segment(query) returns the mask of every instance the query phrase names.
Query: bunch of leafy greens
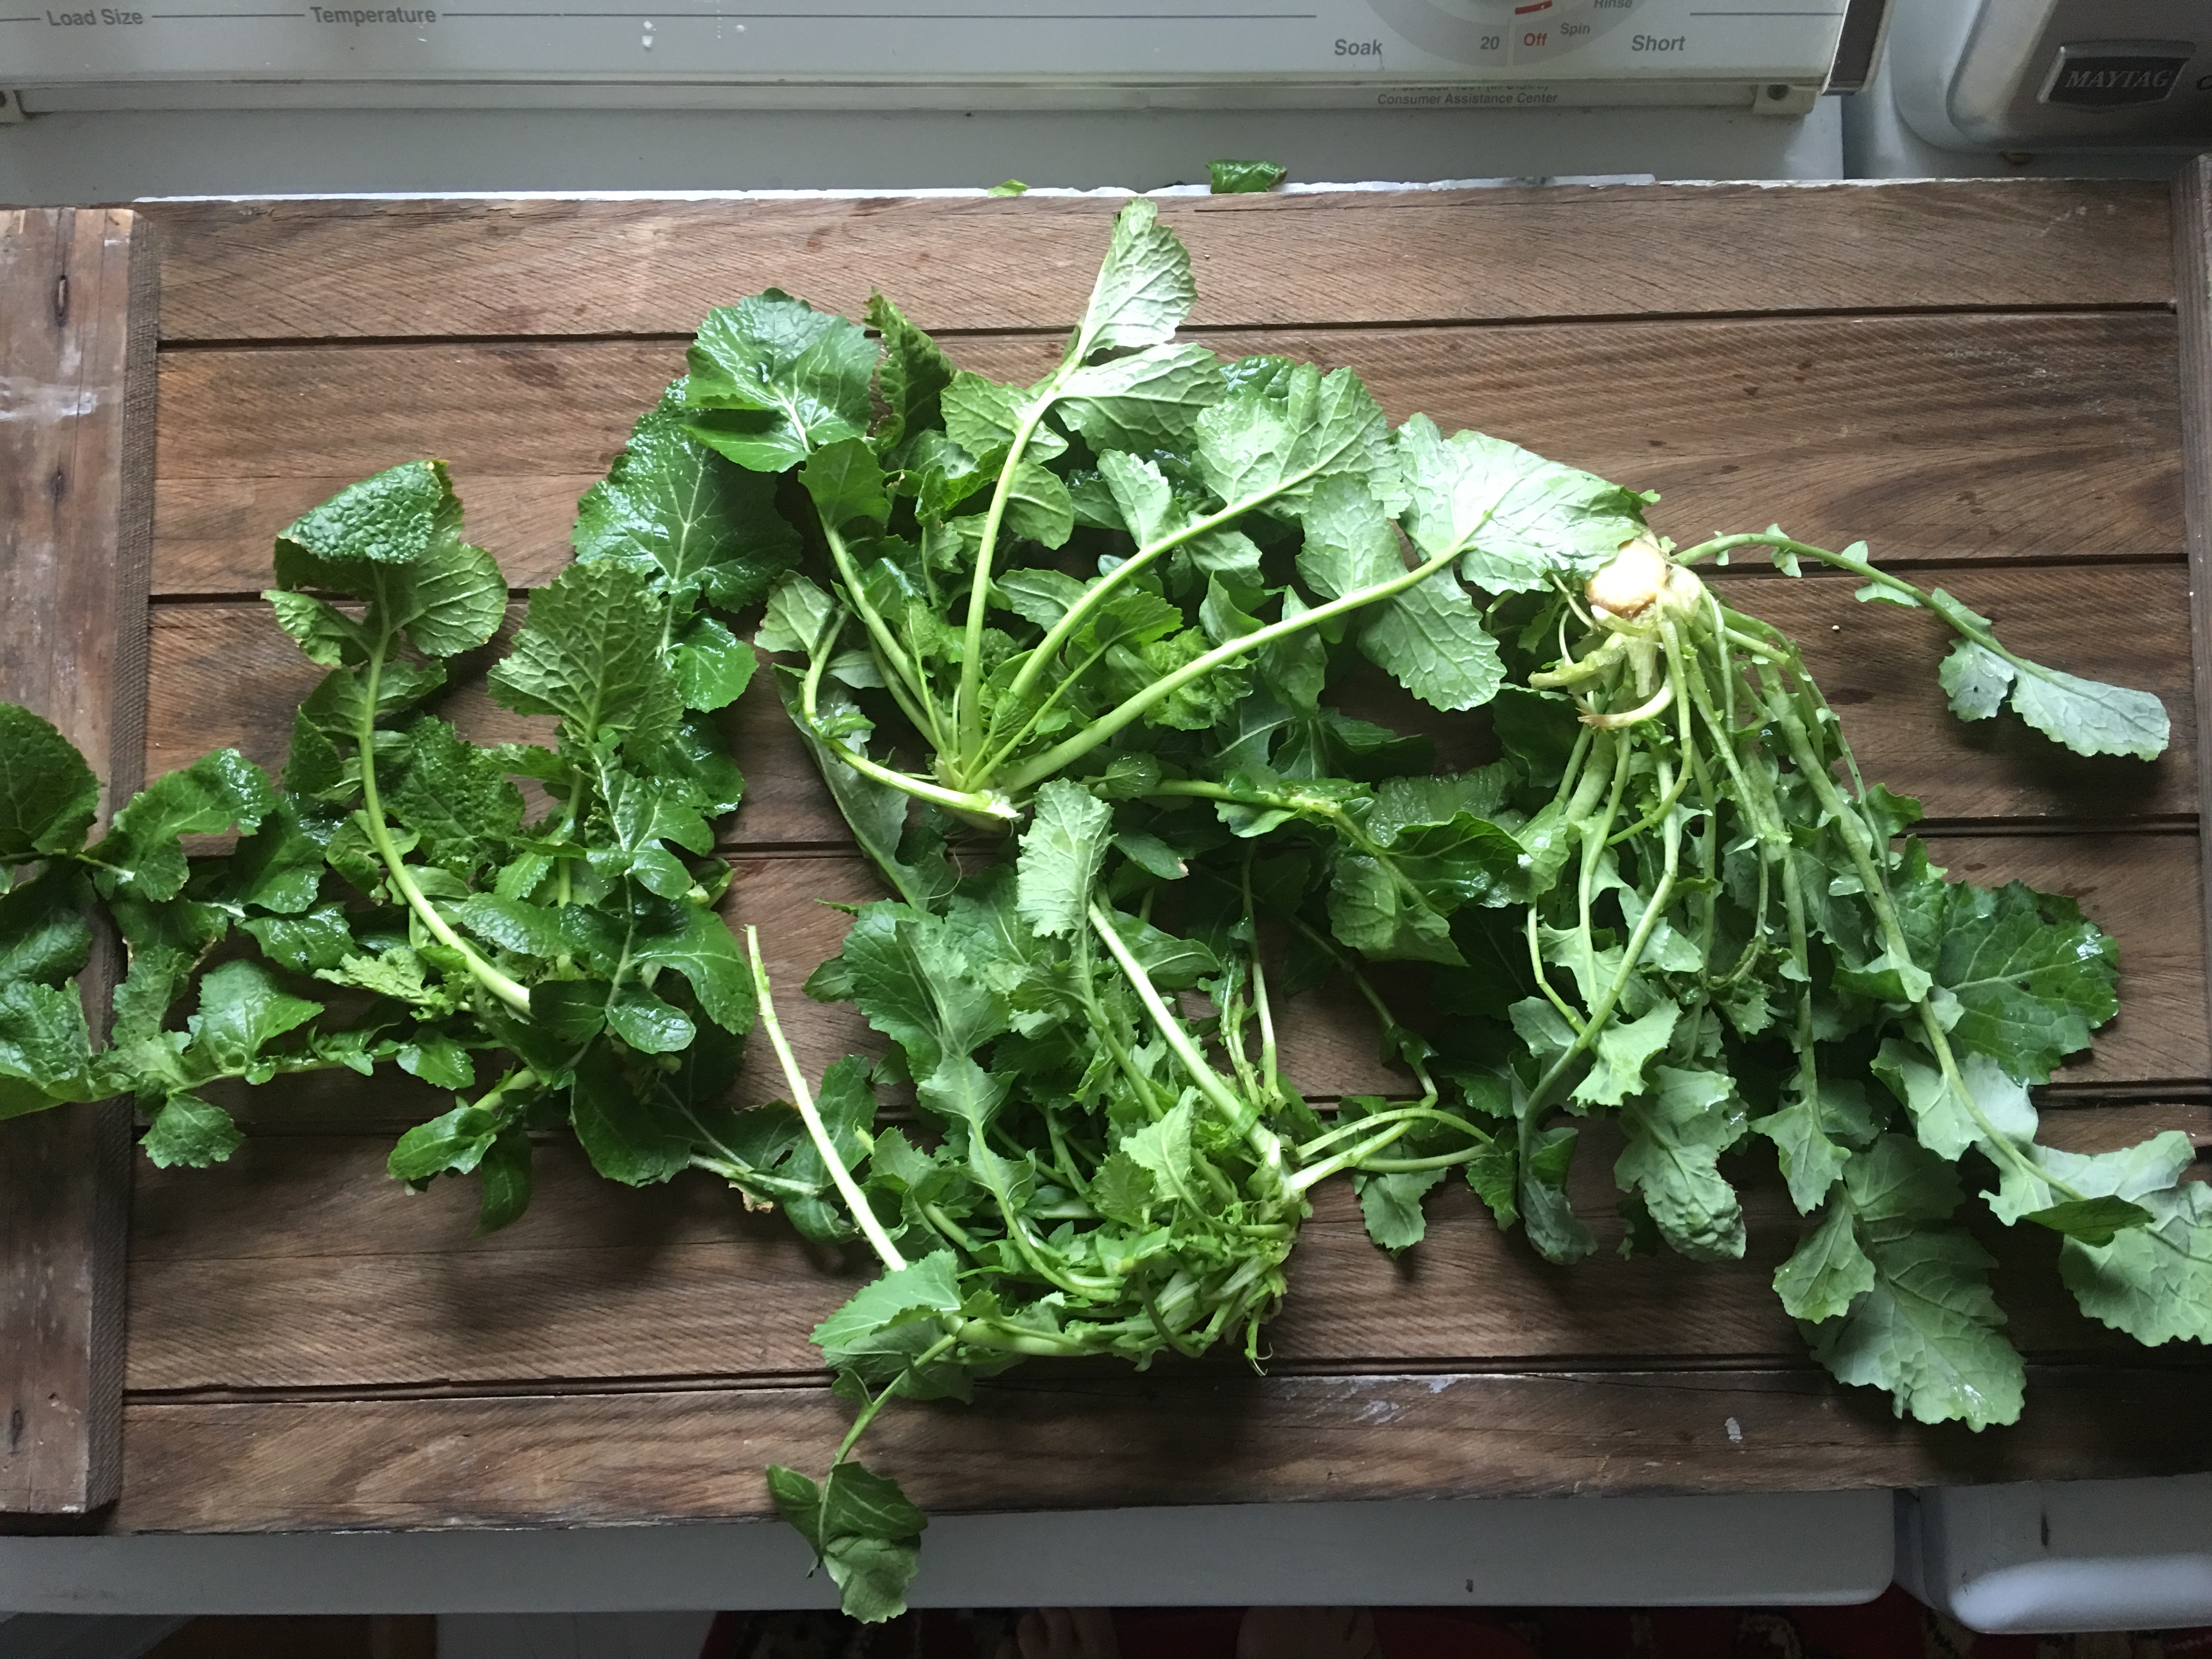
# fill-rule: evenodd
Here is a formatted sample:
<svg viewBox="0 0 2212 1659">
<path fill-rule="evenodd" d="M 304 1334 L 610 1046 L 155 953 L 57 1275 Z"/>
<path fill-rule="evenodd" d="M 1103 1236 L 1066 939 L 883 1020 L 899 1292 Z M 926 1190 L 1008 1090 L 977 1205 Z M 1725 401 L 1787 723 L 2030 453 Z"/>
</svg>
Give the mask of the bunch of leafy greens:
<svg viewBox="0 0 2212 1659">
<path fill-rule="evenodd" d="M 1808 1227 L 1775 1286 L 1825 1364 L 1925 1420 L 2010 1421 L 2021 1378 L 1960 1206 L 2060 1232 L 2062 1273 L 2088 1313 L 2151 1343 L 2212 1334 L 2212 1210 L 2179 1134 L 2094 1158 L 2040 1146 L 2028 1093 L 2115 1012 L 2112 943 L 2063 897 L 1949 883 L 1907 836 L 1917 806 L 1866 782 L 1791 641 L 1705 587 L 1691 567 L 1753 546 L 1856 572 L 1860 598 L 1922 607 L 1958 637 L 1941 677 L 1961 718 L 2019 717 L 2079 753 L 2156 755 L 2167 735 L 2157 700 L 2026 661 L 1956 599 L 1771 531 L 1676 551 L 1645 528 L 1647 497 L 1482 434 L 1389 422 L 1354 374 L 1176 341 L 1194 295 L 1186 252 L 1144 200 L 1122 211 L 1085 312 L 1057 366 L 1028 387 L 967 374 L 880 296 L 862 326 L 771 291 L 711 314 L 673 386 L 579 511 L 575 564 L 538 595 L 491 685 L 511 709 L 558 720 L 553 745 L 476 746 L 426 710 L 453 660 L 492 641 L 507 598 L 434 462 L 394 468 L 301 519 L 278 542 L 276 616 L 328 677 L 301 708 L 282 788 L 228 750 L 154 784 L 88 848 L 99 792 L 82 759 L 35 715 L 0 707 L 0 1115 L 133 1093 L 160 1162 L 213 1162 L 239 1139 L 214 1093 L 316 1068 L 396 1063 L 457 1097 L 394 1151 L 395 1175 L 478 1174 L 489 1227 L 526 1201 L 530 1131 L 569 1122 L 602 1172 L 636 1183 L 704 1166 L 817 1239 L 863 1237 L 885 1271 L 815 1334 L 857 1420 L 823 1476 L 771 1470 L 774 1494 L 863 1618 L 900 1608 L 925 1518 L 852 1449 L 890 1399 L 945 1397 L 1029 1355 L 1197 1353 L 1232 1340 L 1255 1362 L 1313 1185 L 1348 1170 L 1374 1240 L 1395 1252 L 1422 1238 L 1424 1195 L 1459 1169 L 1496 1218 L 1558 1261 L 1595 1248 L 1565 1193 L 1582 1118 L 1615 1117 L 1629 1246 L 1723 1260 L 1744 1252 L 1740 1164 L 1770 1149 Z M 854 1005 L 890 1046 L 809 1084 L 783 1038 L 755 944 L 749 966 L 713 909 L 728 874 L 711 849 L 740 783 L 708 715 L 743 690 L 754 659 L 717 615 L 762 598 L 777 690 L 852 830 L 897 896 L 864 907 L 808 993 Z M 1409 1095 L 1310 1109 L 1277 1062 L 1283 1000 L 1333 976 L 1368 1003 Z M 1435 711 L 1491 708 L 1500 759 L 1440 776 L 1425 743 L 1345 711 L 1376 672 Z M 104 1047 L 71 987 L 103 908 L 131 950 Z M 722 1103 L 757 1006 L 793 1099 L 738 1112 Z M 1419 963 L 1438 1026 L 1413 1030 L 1368 968 Z M 878 1127 L 876 1087 L 912 1087 L 919 1124 Z M 182 839 L 237 830 L 233 851 L 187 861 Z"/>
<path fill-rule="evenodd" d="M 2115 1011 L 2112 942 L 2063 898 L 1948 884 L 1905 831 L 1917 807 L 1859 780 L 1838 725 L 1786 638 L 1714 598 L 1687 567 L 1750 544 L 1857 571 L 1862 597 L 1927 608 L 1960 637 L 1942 678 L 1967 719 L 2000 703 L 2079 752 L 2157 754 L 2166 737 L 2157 700 L 2027 663 L 1954 599 L 1770 531 L 1673 554 L 1644 527 L 1648 498 L 1481 434 L 1388 424 L 1356 376 L 1267 357 L 1226 362 L 1173 336 L 1194 299 L 1186 254 L 1141 200 L 1121 213 L 1089 304 L 1057 367 L 1029 387 L 962 372 L 880 295 L 862 329 L 772 291 L 709 317 L 681 390 L 688 431 L 744 467 L 793 472 L 827 586 L 795 572 L 771 592 L 762 631 L 785 702 L 854 833 L 900 896 L 866 907 L 808 993 L 853 1004 L 894 1045 L 874 1079 L 913 1085 L 924 1133 L 877 1131 L 866 1068 L 842 1061 L 814 1100 L 779 1036 L 778 1052 L 819 1156 L 886 1273 L 815 1334 L 858 1418 L 823 1479 L 773 1470 L 775 1498 L 865 1618 L 901 1607 L 923 1516 L 850 1452 L 890 1398 L 947 1396 L 1027 1354 L 1198 1352 L 1227 1338 L 1254 1358 L 1310 1186 L 1349 1169 L 1375 1241 L 1396 1251 L 1423 1236 L 1422 1197 L 1458 1167 L 1498 1219 L 1560 1261 L 1595 1245 L 1565 1196 L 1580 1117 L 1617 1116 L 1630 1247 L 1740 1257 L 1745 1223 L 1723 1155 L 1771 1146 L 1810 1228 L 1776 1289 L 1839 1378 L 1884 1386 L 1919 1418 L 2009 1421 L 2021 1381 L 1972 1237 L 1952 1224 L 1970 1148 L 1997 1174 L 1991 1209 L 2065 1234 L 2064 1273 L 2089 1311 L 2153 1343 L 2212 1328 L 2212 1223 L 2179 1135 L 2095 1159 L 2038 1146 L 2027 1092 Z M 1418 1095 L 1312 1113 L 1276 1066 L 1273 1009 L 1332 973 L 1366 999 Z M 1440 711 L 1493 704 L 1502 759 L 1468 775 L 1434 776 L 1425 746 L 1337 707 L 1364 665 Z M 1450 1035 L 1420 1036 L 1390 1011 L 1362 963 L 1427 963 Z M 963 878 L 946 859 L 948 836 L 1020 826 L 1009 860 L 971 843 Z"/>
<path fill-rule="evenodd" d="M 647 414 L 610 474 L 580 504 L 574 563 L 530 599 L 526 619 L 489 676 L 493 696 L 515 712 L 555 718 L 553 745 L 477 746 L 429 710 L 453 663 L 488 645 L 502 624 L 509 596 L 495 561 L 462 539 L 461 507 L 439 462 L 411 462 L 352 486 L 284 530 L 276 546 L 275 617 L 326 676 L 299 708 L 281 787 L 233 750 L 161 779 L 116 811 L 107 834 L 88 847 L 99 787 L 85 762 L 52 726 L 23 708 L 0 708 L 0 1115 L 130 1094 L 149 1124 L 141 1145 L 155 1164 L 204 1165 L 228 1158 L 243 1139 L 220 1094 L 335 1066 L 366 1074 L 387 1061 L 454 1097 L 453 1109 L 405 1133 L 390 1157 L 391 1173 L 417 1186 L 447 1172 L 478 1177 L 483 1231 L 514 1220 L 529 1200 L 532 1130 L 570 1124 L 599 1172 L 635 1185 L 704 1166 L 823 1239 L 851 1236 L 798 1117 L 787 1106 L 739 1115 L 723 1105 L 755 1008 L 748 969 L 714 908 L 730 872 L 714 854 L 714 819 L 735 810 L 743 782 L 708 715 L 744 690 L 756 659 L 711 609 L 754 602 L 794 561 L 798 540 L 769 501 L 772 484 L 688 441 L 666 408 Z M 96 1044 L 72 977 L 88 961 L 95 923 L 117 929 L 129 953 L 105 1044 Z M 187 860 L 183 838 L 235 833 L 231 851 Z"/>
</svg>

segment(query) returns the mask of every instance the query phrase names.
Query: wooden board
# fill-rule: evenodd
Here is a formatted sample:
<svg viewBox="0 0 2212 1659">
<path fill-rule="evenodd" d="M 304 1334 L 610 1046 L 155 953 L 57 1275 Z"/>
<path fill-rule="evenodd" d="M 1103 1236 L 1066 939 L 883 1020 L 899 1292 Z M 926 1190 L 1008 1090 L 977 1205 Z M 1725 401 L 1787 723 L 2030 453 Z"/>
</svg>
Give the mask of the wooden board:
<svg viewBox="0 0 2212 1659">
<path fill-rule="evenodd" d="M 1449 429 L 1473 424 L 1663 497 L 1654 522 L 1682 542 L 1781 520 L 1797 536 L 1836 545 L 1863 538 L 1890 563 L 1978 557 L 2176 559 L 2183 544 L 2173 316 L 2165 309 L 1936 317 L 1779 317 L 1469 328 L 1234 331 L 1207 341 L 1224 352 L 1273 351 L 1359 370 L 1394 420 L 1425 411 Z M 448 460 L 475 538 L 497 556 L 517 587 L 544 582 L 564 562 L 574 501 L 622 447 L 632 422 L 683 367 L 683 341 L 616 340 L 176 349 L 163 356 L 156 584 L 162 593 L 252 594 L 268 585 L 273 532 L 356 477 L 420 455 Z M 1002 380 L 1034 380 L 1057 357 L 1058 338 L 997 334 L 950 342 L 961 364 Z"/>
<path fill-rule="evenodd" d="M 1735 602 L 1797 635 L 1871 775 L 1923 799 L 1936 861 L 1980 884 L 2017 878 L 2075 895 L 2120 944 L 2124 1013 L 2043 1095 L 2052 1144 L 2096 1151 L 2172 1126 L 2212 1145 L 2212 1059 L 2201 839 L 2204 678 L 2192 671 L 2191 551 L 2205 544 L 2204 371 L 2175 372 L 2204 319 L 2176 318 L 2173 246 L 2204 214 L 2149 185 L 2021 181 L 1782 190 L 1682 185 L 1172 201 L 1164 211 L 1193 248 L 1209 344 L 1356 366 L 1390 412 L 1482 427 L 1663 495 L 1656 520 L 1680 540 L 1768 523 L 1921 568 L 2036 657 L 2157 690 L 2175 717 L 2173 750 L 2155 766 L 2063 756 L 2008 720 L 1960 726 L 1933 681 L 1947 640 L 1920 614 L 1851 602 L 1848 581 L 1741 568 L 1718 575 Z M 543 1141 L 533 1208 L 513 1230 L 475 1241 L 465 1187 L 410 1197 L 379 1173 L 392 1133 L 447 1103 L 411 1079 L 343 1077 L 231 1096 L 249 1142 L 220 1170 L 137 1171 L 122 1529 L 558 1524 L 764 1514 L 763 1462 L 821 1463 L 843 1425 L 805 1335 L 866 1273 L 854 1255 L 812 1249 L 702 1176 L 637 1193 L 599 1182 L 566 1140 Z M 165 258 L 146 764 L 158 773 L 225 743 L 273 764 L 314 675 L 255 602 L 276 529 L 349 481 L 416 454 L 441 454 L 517 593 L 560 568 L 573 504 L 667 378 L 704 308 L 772 283 L 848 310 L 879 284 L 974 368 L 1006 379 L 1037 373 L 1080 305 L 1113 202 L 179 203 L 158 206 Z M 1778 1184 L 1743 1161 L 1751 1249 L 1726 1267 L 1617 1255 L 1609 1130 L 1595 1128 L 1573 1177 L 1601 1254 L 1562 1271 L 1488 1225 L 1463 1188 L 1439 1191 L 1427 1242 L 1395 1262 L 1372 1249 L 1340 1183 L 1319 1191 L 1263 1378 L 1232 1362 L 1123 1370 L 1032 1364 L 988 1386 L 975 1410 L 921 1408 L 886 1419 L 878 1459 L 936 1509 L 1583 1491 L 1726 1491 L 2158 1473 L 2212 1467 L 2200 1350 L 2145 1352 L 2081 1317 L 2056 1279 L 2048 1235 L 1988 1227 L 1999 1297 L 2032 1369 L 2025 1421 L 1980 1435 L 1896 1422 L 1881 1396 L 1837 1388 L 1810 1361 L 1768 1285 L 1801 1226 Z M 850 1010 L 805 1002 L 797 988 L 875 885 L 773 699 L 750 694 L 726 716 L 750 790 L 726 836 L 732 921 L 758 924 L 803 1065 L 881 1046 Z M 1358 1006 L 1322 992 L 1290 1011 L 1285 1065 L 1312 1097 L 1402 1090 Z M 1486 720 L 1424 712 L 1378 681 L 1355 690 L 1359 713 L 1428 734 L 1448 769 L 1491 756 Z M 532 732 L 464 675 L 442 710 L 479 738 Z M 757 1054 L 737 1089 L 749 1101 L 781 1091 Z"/>
<path fill-rule="evenodd" d="M 940 1512 L 1208 1503 L 1607 1493 L 1698 1493 L 2162 1474 L 2203 1466 L 2203 1370 L 2140 1359 L 2127 1364 L 2031 1366 L 2023 1423 L 1978 1435 L 1895 1420 L 1881 1395 L 1840 1390 L 1811 1370 L 1765 1369 L 1427 1370 L 1259 1377 L 1236 1366 L 1163 1360 L 1146 1376 L 1030 1364 L 978 1387 L 974 1407 L 928 1406 L 885 1415 L 869 1455 L 926 1508 Z M 135 1403 L 127 1415 L 131 1466 L 118 1525 L 141 1531 L 560 1525 L 758 1517 L 769 1513 L 761 1467 L 818 1464 L 841 1435 L 850 1410 L 815 1385 L 420 1394 L 383 1399 Z"/>
<path fill-rule="evenodd" d="M 1657 185 L 1166 199 L 1161 213 L 1193 250 L 1200 327 L 1858 311 L 2166 306 L 2172 299 L 2166 192 L 2154 184 L 2023 181 L 1802 187 Z M 1037 198 L 718 202 L 208 202 L 158 206 L 173 251 L 165 297 L 165 337 L 177 341 L 690 334 L 706 308 L 770 285 L 854 315 L 877 286 L 932 331 L 1069 327 L 1081 310 L 1116 201 Z"/>
<path fill-rule="evenodd" d="M 0 211 L 0 618 L 9 647 L 0 651 L 0 700 L 27 705 L 57 724 L 111 784 L 102 811 L 136 790 L 143 772 L 154 386 L 155 264 L 149 226 L 126 210 L 58 209 Z M 115 1498 L 119 1477 L 125 1250 L 130 1152 L 128 1108 L 113 1103 L 0 1122 L 0 1530 L 80 1525 Z M 89 1004 L 103 1008 L 118 965 L 114 940 L 100 938 L 83 981 Z"/>
</svg>

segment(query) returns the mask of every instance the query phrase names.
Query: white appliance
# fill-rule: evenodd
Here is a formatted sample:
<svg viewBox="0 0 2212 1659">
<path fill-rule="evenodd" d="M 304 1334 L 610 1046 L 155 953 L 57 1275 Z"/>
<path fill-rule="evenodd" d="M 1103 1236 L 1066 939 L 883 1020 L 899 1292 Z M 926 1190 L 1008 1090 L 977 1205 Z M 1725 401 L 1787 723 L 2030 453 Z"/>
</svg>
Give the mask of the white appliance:
<svg viewBox="0 0 2212 1659">
<path fill-rule="evenodd" d="M 1945 150 L 2036 152 L 2170 147 L 2190 151 L 2212 143 L 2212 0 L 1900 0 L 1887 62 L 1894 104 L 1905 125 L 1923 142 Z"/>
<path fill-rule="evenodd" d="M 1599 106 L 1700 106 L 1802 116 L 1824 89 L 1856 88 L 1869 70 L 1883 0 L 832 0 L 816 7 L 775 0 L 651 0 L 630 9 L 597 0 L 0 0 L 0 84 L 15 90 L 20 110 L 375 106 L 1010 109 L 1307 107 L 1476 111 Z"/>
</svg>

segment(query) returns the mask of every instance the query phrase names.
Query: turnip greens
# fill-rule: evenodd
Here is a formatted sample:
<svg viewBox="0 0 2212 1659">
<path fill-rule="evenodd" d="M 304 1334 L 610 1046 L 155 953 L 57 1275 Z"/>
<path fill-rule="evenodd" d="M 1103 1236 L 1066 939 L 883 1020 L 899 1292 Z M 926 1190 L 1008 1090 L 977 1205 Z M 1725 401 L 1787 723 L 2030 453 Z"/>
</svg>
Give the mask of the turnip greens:
<svg viewBox="0 0 2212 1659">
<path fill-rule="evenodd" d="M 951 1396 L 1027 1356 L 1197 1354 L 1229 1341 L 1256 1364 L 1312 1187 L 1348 1171 L 1377 1245 L 1416 1245 L 1425 1195 L 1458 1170 L 1497 1219 L 1557 1262 L 1596 1248 L 1565 1194 L 1583 1121 L 1615 1118 L 1626 1248 L 1728 1261 L 1747 1244 L 1737 1182 L 1770 1148 L 1806 1228 L 1774 1287 L 1824 1364 L 1923 1420 L 2013 1421 L 2023 1379 L 1961 1206 L 2062 1234 L 2061 1273 L 2087 1313 L 2149 1344 L 2212 1335 L 2212 1188 L 2180 1179 L 2194 1152 L 2179 1133 L 2095 1157 L 2041 1146 L 2029 1094 L 2117 1011 L 2113 944 L 2065 897 L 1949 882 L 1911 832 L 1918 805 L 1867 781 L 1793 643 L 1696 574 L 1745 552 L 1855 573 L 1860 598 L 1922 609 L 1957 638 L 1940 678 L 1960 718 L 2018 717 L 2077 753 L 2155 757 L 2167 739 L 2158 700 L 2027 662 L 1957 599 L 1771 530 L 1678 549 L 1647 527 L 1649 497 L 1482 434 L 1388 421 L 1355 374 L 1178 341 L 1194 291 L 1186 251 L 1142 199 L 1122 210 L 1088 305 L 1055 368 L 1028 387 L 966 373 L 879 295 L 861 325 L 771 290 L 710 314 L 678 380 L 579 510 L 575 563 L 538 594 L 490 684 L 508 708 L 559 720 L 552 747 L 477 747 L 425 709 L 450 660 L 492 641 L 507 597 L 434 462 L 394 467 L 299 520 L 277 542 L 276 617 L 329 677 L 302 708 L 282 788 L 228 750 L 155 783 L 89 848 L 96 781 L 37 716 L 0 708 L 0 1115 L 132 1093 L 157 1162 L 211 1162 L 240 1138 L 209 1086 L 390 1061 L 455 1094 L 454 1109 L 402 1139 L 395 1176 L 477 1175 L 487 1228 L 520 1212 L 532 1131 L 569 1124 L 603 1174 L 637 1184 L 705 1167 L 820 1240 L 863 1240 L 884 1272 L 814 1334 L 857 1420 L 821 1478 L 777 1468 L 771 1489 L 862 1618 L 901 1608 L 925 1518 L 851 1451 L 887 1401 Z M 755 667 L 726 618 L 758 601 L 776 690 L 846 820 L 896 896 L 864 905 L 805 993 L 854 1006 L 890 1046 L 809 1079 L 786 1041 L 756 939 L 742 951 L 713 908 L 728 878 L 710 827 L 741 791 L 713 720 Z M 1329 979 L 1370 1006 L 1407 1091 L 1310 1108 L 1279 1060 L 1285 1000 Z M 1500 757 L 1474 772 L 1437 775 L 1426 742 L 1344 712 L 1346 684 L 1376 670 L 1437 711 L 1490 708 Z M 96 1050 L 75 989 L 102 907 L 131 948 L 109 1044 Z M 789 1103 L 724 1103 L 755 1007 L 788 1083 Z M 1386 996 L 1382 963 L 1420 963 L 1420 1018 Z M 911 1086 L 917 1121 L 878 1127 L 876 1088 Z M 234 851 L 187 861 L 179 837 L 237 829 Z"/>
</svg>

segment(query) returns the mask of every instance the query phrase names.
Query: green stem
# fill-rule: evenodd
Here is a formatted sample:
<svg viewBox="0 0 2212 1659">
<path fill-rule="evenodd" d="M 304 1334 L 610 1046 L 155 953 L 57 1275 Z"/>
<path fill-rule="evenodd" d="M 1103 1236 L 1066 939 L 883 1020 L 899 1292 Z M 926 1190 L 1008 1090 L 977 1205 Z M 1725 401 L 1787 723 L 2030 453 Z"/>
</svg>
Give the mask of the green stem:
<svg viewBox="0 0 2212 1659">
<path fill-rule="evenodd" d="M 841 631 L 845 613 L 841 609 L 832 626 L 824 629 L 823 645 L 811 657 L 802 686 L 801 713 L 807 733 L 823 750 L 864 776 L 908 794 L 959 813 L 1010 822 L 1016 813 L 1002 798 L 982 792 L 959 792 L 884 767 L 868 757 L 820 733 L 817 709 L 819 680 L 829 651 Z"/>
<path fill-rule="evenodd" d="M 1088 587 L 1030 653 L 1010 688 L 1010 696 L 1018 698 L 1043 672 L 1082 623 L 1115 590 L 1166 553 L 1231 522 L 1315 476 L 1310 472 L 1284 482 L 1273 489 L 1250 496 L 1198 520 L 1143 547 Z"/>
<path fill-rule="evenodd" d="M 805 1078 L 781 1030 L 775 1012 L 769 981 L 758 944 L 757 927 L 746 925 L 746 942 L 762 1021 L 799 1111 L 817 1152 L 854 1220 L 889 1271 L 901 1271 L 908 1265 L 888 1235 L 833 1144 Z"/>
<path fill-rule="evenodd" d="M 1335 1141 L 1388 1123 L 1425 1120 L 1440 1122 L 1473 1136 L 1484 1145 L 1489 1145 L 1494 1137 L 1457 1115 L 1427 1105 L 1408 1105 L 1357 1118 L 1293 1149 L 1301 1163 Z"/>
<path fill-rule="evenodd" d="M 896 1387 L 887 1386 L 873 1396 L 860 1411 L 831 1461 L 832 1468 L 842 1462 L 884 1407 L 896 1393 Z M 918 1370 L 938 1359 L 952 1348 L 960 1339 L 957 1334 L 949 1333 L 915 1358 L 904 1370 L 910 1371 Z"/>
<path fill-rule="evenodd" d="M 817 512 L 823 538 L 845 586 L 850 607 L 860 618 L 875 647 L 878 665 L 888 670 L 884 683 L 907 718 L 938 747 L 944 746 L 934 706 L 908 657 L 867 599 L 848 550 L 841 534 Z"/>
<path fill-rule="evenodd" d="M 1824 807 L 1837 820 L 1839 834 L 1856 868 L 1881 934 L 1885 950 L 1903 962 L 1912 963 L 1912 955 L 1887 889 L 1886 877 L 1876 860 L 1873 839 L 1854 807 L 1845 800 L 1812 748 L 1804 722 L 1785 700 L 1777 697 L 1774 708 L 1795 760 Z M 2020 1170 L 2074 1200 L 2084 1195 L 2027 1158 L 2010 1137 L 2002 1133 L 1984 1114 L 1960 1073 L 1947 1036 L 1930 1002 L 1923 997 L 1913 1003 L 1923 1033 L 1948 1087 L 1953 1091 L 1981 1131 L 1989 1149 Z"/>
<path fill-rule="evenodd" d="M 1161 1035 L 1201 1093 L 1224 1114 L 1230 1124 L 1241 1127 L 1249 1115 L 1247 1109 L 1210 1065 L 1166 1005 L 1103 908 L 1094 900 L 1087 909 L 1091 924 L 1139 997 Z"/>
<path fill-rule="evenodd" d="M 355 735 L 359 752 L 364 817 L 368 834 L 396 888 L 411 910 L 436 939 L 459 955 L 471 976 L 502 1001 L 526 1017 L 532 1012 L 529 989 L 489 963 L 438 915 L 415 883 L 396 845 L 381 809 L 374 763 L 375 714 L 381 671 L 390 643 L 388 635 L 368 657 L 362 687 L 362 714 Z"/>
<path fill-rule="evenodd" d="M 981 702 L 982 641 L 995 550 L 1013 478 L 1030 439 L 1053 399 L 1049 386 L 1018 422 L 989 505 L 978 544 L 964 635 L 964 649 L 955 706 L 963 760 L 979 760 L 981 740 Z M 962 780 L 972 781 L 963 769 Z"/>
<path fill-rule="evenodd" d="M 1154 683 L 1088 725 L 1084 731 L 1036 758 L 1000 786 L 1007 794 L 1018 794 L 1053 775 L 1109 739 L 1150 709 L 1204 674 L 1291 635 L 1403 592 L 1449 565 L 1456 549 L 1386 581 L 1375 584 L 1218 646 Z"/>
</svg>

